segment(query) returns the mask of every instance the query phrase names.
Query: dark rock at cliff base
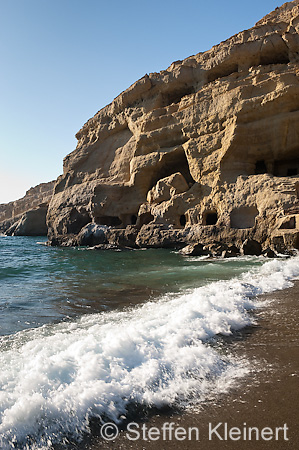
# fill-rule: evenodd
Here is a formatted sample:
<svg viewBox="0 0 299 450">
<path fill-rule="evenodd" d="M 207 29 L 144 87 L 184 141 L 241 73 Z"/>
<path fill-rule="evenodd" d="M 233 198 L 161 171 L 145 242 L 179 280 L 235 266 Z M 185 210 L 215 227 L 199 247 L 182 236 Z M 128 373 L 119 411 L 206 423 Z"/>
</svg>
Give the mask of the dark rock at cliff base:
<svg viewBox="0 0 299 450">
<path fill-rule="evenodd" d="M 152 224 L 142 226 L 137 236 L 136 243 L 138 247 L 147 248 L 174 248 L 178 249 L 184 247 L 186 244 L 186 233 L 182 230 L 173 229 L 164 225 Z"/>
<path fill-rule="evenodd" d="M 226 250 L 228 246 L 224 243 L 216 241 L 214 241 L 214 242 L 206 244 L 204 246 L 207 251 L 208 249 L 209 254 L 214 257 L 218 257 L 222 255 L 222 253 Z"/>
<path fill-rule="evenodd" d="M 126 247 L 137 248 L 136 240 L 138 233 L 138 229 L 134 226 L 128 226 L 123 229 L 115 228 L 105 225 L 99 225 L 94 223 L 90 223 L 83 227 L 78 236 L 74 245 L 87 246 L 93 247 L 99 245 L 115 245 L 122 248 Z"/>
<path fill-rule="evenodd" d="M 262 251 L 262 247 L 260 243 L 255 240 L 251 239 L 246 239 L 243 243 L 240 250 L 241 255 L 246 255 L 257 256 L 261 255 Z"/>
<path fill-rule="evenodd" d="M 6 234 L 7 230 L 12 227 L 15 222 L 13 219 L 8 219 L 10 220 L 5 220 L 1 222 L 0 223 L 0 233 Z"/>
<path fill-rule="evenodd" d="M 105 251 L 109 250 L 120 251 L 126 251 L 133 250 L 132 247 L 127 247 L 114 244 L 99 244 L 95 246 L 88 248 L 91 250 L 98 250 Z"/>
<path fill-rule="evenodd" d="M 226 247 L 228 248 L 223 251 L 221 256 L 224 258 L 235 257 L 239 256 L 240 254 L 240 249 L 239 249 L 234 245 L 229 245 Z"/>
<path fill-rule="evenodd" d="M 203 245 L 199 243 L 195 244 L 190 244 L 186 246 L 179 251 L 180 253 L 181 254 L 185 256 L 208 256 L 210 253 L 208 249 Z"/>
<path fill-rule="evenodd" d="M 108 226 L 99 225 L 92 223 L 91 223 L 83 227 L 78 235 L 77 239 L 76 240 L 78 245 L 85 246 L 96 246 L 96 245 L 108 243 L 107 234 L 108 230 Z"/>
<path fill-rule="evenodd" d="M 139 230 L 134 226 L 128 226 L 124 229 L 112 229 L 114 228 L 109 229 L 108 233 L 108 241 L 115 244 L 121 248 L 137 248 L 138 246 L 136 243 L 137 238 Z"/>
<path fill-rule="evenodd" d="M 263 249 L 262 255 L 265 257 L 269 258 L 273 258 L 277 257 L 277 256 L 276 252 L 272 249 L 268 247 L 264 251 Z"/>
</svg>

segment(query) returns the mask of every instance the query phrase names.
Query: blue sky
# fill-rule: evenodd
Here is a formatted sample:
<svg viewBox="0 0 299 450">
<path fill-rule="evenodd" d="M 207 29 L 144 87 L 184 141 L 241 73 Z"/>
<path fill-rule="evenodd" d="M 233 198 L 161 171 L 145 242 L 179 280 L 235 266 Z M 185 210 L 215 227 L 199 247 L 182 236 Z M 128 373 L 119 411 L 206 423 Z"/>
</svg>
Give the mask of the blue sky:
<svg viewBox="0 0 299 450">
<path fill-rule="evenodd" d="M 184 0 L 154 0 L 145 2 L 132 0 L 119 0 L 0 0 L 0 56 L 1 60 L 0 85 L 0 204 L 22 197 L 27 189 L 39 183 L 52 180 L 62 173 L 62 159 L 76 147 L 75 134 L 86 121 L 121 92 L 146 73 L 155 72 L 165 69 L 174 61 L 208 49 L 238 32 L 251 27 L 266 14 L 282 4 L 282 0 L 252 0 L 248 3 L 237 0 L 218 1 Z"/>
</svg>

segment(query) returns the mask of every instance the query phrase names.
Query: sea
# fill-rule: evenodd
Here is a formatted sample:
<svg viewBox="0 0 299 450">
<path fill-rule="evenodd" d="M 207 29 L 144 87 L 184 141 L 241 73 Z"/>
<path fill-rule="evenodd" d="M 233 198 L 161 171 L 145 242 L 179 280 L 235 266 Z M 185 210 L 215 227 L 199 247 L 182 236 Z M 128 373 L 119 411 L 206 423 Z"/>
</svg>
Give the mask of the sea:
<svg viewBox="0 0 299 450">
<path fill-rule="evenodd" d="M 175 251 L 163 249 L 143 249 L 124 251 L 47 247 L 45 238 L 0 236 L 0 450 L 16 449 L 25 450 L 50 450 L 58 444 L 67 449 L 70 442 L 80 442 L 91 430 L 91 422 L 95 420 L 100 423 L 111 422 L 119 425 L 148 411 L 168 408 L 182 411 L 194 408 L 229 391 L 253 370 L 252 361 L 234 355 L 225 339 L 234 337 L 240 330 L 259 325 L 257 311 L 261 308 L 271 308 L 271 303 L 258 296 L 290 287 L 299 276 L 299 256 L 276 258 L 272 260 L 261 257 L 216 258 L 198 257 L 186 257 Z"/>
</svg>

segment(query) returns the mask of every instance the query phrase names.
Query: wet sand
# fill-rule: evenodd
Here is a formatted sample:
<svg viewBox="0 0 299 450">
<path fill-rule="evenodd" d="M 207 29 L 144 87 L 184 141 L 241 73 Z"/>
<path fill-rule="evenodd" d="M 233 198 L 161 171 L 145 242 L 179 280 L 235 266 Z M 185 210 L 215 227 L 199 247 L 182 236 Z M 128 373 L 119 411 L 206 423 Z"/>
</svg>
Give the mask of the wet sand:
<svg viewBox="0 0 299 450">
<path fill-rule="evenodd" d="M 299 333 L 299 280 L 291 288 L 263 296 L 262 298 L 273 300 L 271 304 L 257 311 L 258 325 L 244 330 L 226 342 L 233 353 L 240 356 L 245 356 L 252 362 L 253 372 L 244 378 L 238 386 L 215 401 L 203 405 L 200 411 L 191 413 L 154 415 L 144 422 L 139 422 L 139 426 L 158 427 L 161 438 L 152 442 L 141 439 L 134 441 L 128 440 L 124 429 L 116 440 L 107 442 L 96 436 L 78 448 L 86 450 L 115 449 L 153 450 L 160 449 L 201 449 L 208 450 L 239 449 L 243 450 L 252 449 L 258 450 L 295 449 L 299 448 Z M 191 440 L 163 440 L 162 426 L 166 422 L 174 422 L 174 427 L 196 427 L 199 431 L 191 433 Z M 209 440 L 209 423 L 212 428 L 221 423 L 227 423 L 228 428 L 237 427 L 242 433 L 240 440 L 220 440 L 216 433 L 212 434 L 212 440 Z M 266 441 L 262 439 L 256 440 L 256 433 L 252 431 L 252 440 L 244 440 L 243 435 L 244 422 L 247 427 L 257 427 L 260 431 L 267 426 L 274 431 L 273 439 Z M 224 429 L 222 424 L 217 430 L 220 436 L 224 438 Z M 278 440 L 275 439 L 275 427 L 284 427 L 285 423 L 285 428 L 277 431 Z M 272 436 L 269 431 L 264 437 Z M 169 433 L 165 432 L 164 436 L 169 438 Z"/>
</svg>

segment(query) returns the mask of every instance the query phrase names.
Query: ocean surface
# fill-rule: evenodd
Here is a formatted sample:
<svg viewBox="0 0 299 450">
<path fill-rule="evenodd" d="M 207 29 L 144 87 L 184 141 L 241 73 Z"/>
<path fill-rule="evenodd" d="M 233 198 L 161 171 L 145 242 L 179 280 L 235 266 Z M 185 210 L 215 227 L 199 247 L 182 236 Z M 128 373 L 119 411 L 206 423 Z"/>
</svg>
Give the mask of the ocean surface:
<svg viewBox="0 0 299 450">
<path fill-rule="evenodd" d="M 257 324 L 256 308 L 272 306 L 263 304 L 256 295 L 289 287 L 299 275 L 299 256 L 269 260 L 262 257 L 251 257 L 209 260 L 204 257 L 184 257 L 176 252 L 167 250 L 97 251 L 84 248 L 55 248 L 44 246 L 45 238 L 13 237 L 0 236 L 0 449 L 50 449 L 57 443 L 68 445 L 69 440 L 80 442 L 84 434 L 89 432 L 90 419 L 119 423 L 142 410 L 168 407 L 182 410 L 194 407 L 228 391 L 253 369 L 251 361 L 239 359 L 231 353 L 222 336 L 233 336 L 237 330 Z"/>
</svg>

